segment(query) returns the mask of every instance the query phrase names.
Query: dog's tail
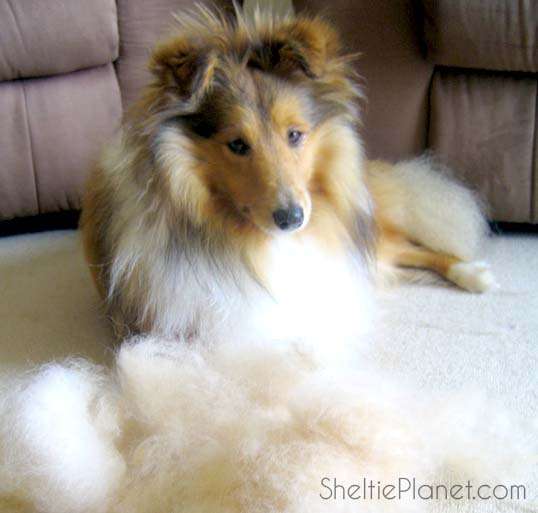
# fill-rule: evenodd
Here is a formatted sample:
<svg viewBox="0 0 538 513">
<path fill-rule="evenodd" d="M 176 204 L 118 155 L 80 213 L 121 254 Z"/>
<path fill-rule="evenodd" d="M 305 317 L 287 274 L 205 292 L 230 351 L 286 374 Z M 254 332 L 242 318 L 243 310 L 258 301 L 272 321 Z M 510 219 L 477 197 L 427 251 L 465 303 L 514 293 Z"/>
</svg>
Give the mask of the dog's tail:
<svg viewBox="0 0 538 513">
<path fill-rule="evenodd" d="M 495 280 L 486 263 L 474 261 L 488 230 L 483 205 L 471 191 L 450 176 L 447 170 L 426 156 L 394 165 L 378 161 L 369 162 L 367 170 L 368 185 L 374 199 L 376 220 L 379 230 L 379 236 L 377 250 L 381 282 L 390 282 L 401 277 L 400 267 L 426 269 L 433 271 L 462 288 L 474 292 L 483 292 L 496 286 Z"/>
<path fill-rule="evenodd" d="M 428 156 L 418 158 L 392 165 L 384 162 L 372 161 L 368 163 L 367 179 L 379 213 L 383 221 L 402 233 L 410 240 L 432 250 L 452 255 L 463 261 L 468 261 L 474 259 L 489 229 L 486 220 L 484 204 L 470 190 L 451 177 L 449 171 Z"/>
</svg>

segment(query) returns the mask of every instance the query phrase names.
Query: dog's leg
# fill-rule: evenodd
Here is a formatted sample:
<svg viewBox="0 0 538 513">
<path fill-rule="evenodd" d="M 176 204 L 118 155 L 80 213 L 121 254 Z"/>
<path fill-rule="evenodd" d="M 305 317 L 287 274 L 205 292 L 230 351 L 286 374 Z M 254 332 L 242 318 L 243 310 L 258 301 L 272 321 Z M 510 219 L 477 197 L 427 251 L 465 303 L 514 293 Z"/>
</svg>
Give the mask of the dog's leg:
<svg viewBox="0 0 538 513">
<path fill-rule="evenodd" d="M 379 235 L 377 249 L 378 261 L 389 268 L 404 267 L 430 270 L 438 274 L 447 280 L 466 290 L 473 292 L 484 292 L 496 285 L 494 277 L 485 263 L 474 261 L 467 261 L 444 252 L 434 250 L 411 240 L 399 230 L 385 223 L 378 223 Z"/>
<path fill-rule="evenodd" d="M 400 248 L 394 255 L 394 264 L 403 267 L 421 268 L 431 270 L 437 273 L 449 281 L 454 283 L 460 287 L 471 292 L 481 293 L 491 288 L 495 285 L 495 280 L 486 263 L 476 261 L 466 262 L 447 254 L 431 250 L 422 246 L 407 243 Z"/>
</svg>

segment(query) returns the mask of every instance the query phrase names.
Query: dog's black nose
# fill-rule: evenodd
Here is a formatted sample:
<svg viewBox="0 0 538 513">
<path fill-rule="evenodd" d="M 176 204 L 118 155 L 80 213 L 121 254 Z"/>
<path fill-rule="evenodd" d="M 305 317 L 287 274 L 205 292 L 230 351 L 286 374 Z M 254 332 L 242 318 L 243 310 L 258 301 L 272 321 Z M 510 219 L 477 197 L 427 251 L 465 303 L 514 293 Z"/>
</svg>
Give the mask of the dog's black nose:
<svg viewBox="0 0 538 513">
<path fill-rule="evenodd" d="M 303 208 L 297 205 L 293 205 L 287 209 L 279 209 L 273 212 L 273 218 L 276 225 L 282 230 L 292 230 L 298 228 L 303 224 L 304 218 L 304 213 Z"/>
</svg>

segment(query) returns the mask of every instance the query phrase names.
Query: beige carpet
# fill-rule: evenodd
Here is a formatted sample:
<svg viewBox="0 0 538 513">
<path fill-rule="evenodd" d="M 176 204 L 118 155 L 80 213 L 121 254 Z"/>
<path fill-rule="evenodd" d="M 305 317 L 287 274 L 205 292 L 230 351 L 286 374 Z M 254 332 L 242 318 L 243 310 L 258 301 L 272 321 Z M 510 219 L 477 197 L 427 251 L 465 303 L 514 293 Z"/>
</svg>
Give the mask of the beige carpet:
<svg viewBox="0 0 538 513">
<path fill-rule="evenodd" d="M 438 284 L 403 285 L 383 296 L 381 303 L 385 310 L 376 350 L 372 357 L 377 366 L 404 380 L 408 380 L 424 389 L 446 391 L 477 389 L 494 395 L 526 415 L 538 413 L 538 236 L 526 235 L 503 235 L 490 239 L 484 253 L 500 285 L 498 289 L 482 295 L 471 294 L 452 287 Z"/>
<path fill-rule="evenodd" d="M 538 424 L 538 237 L 518 235 L 491 238 L 485 252 L 500 284 L 499 290 L 483 295 L 474 295 L 440 284 L 413 284 L 401 286 L 381 295 L 383 318 L 373 348 L 365 357 L 365 363 L 419 390 L 468 394 L 477 391 L 492 397 L 506 408 Z M 110 361 L 113 348 L 111 332 L 99 308 L 99 302 L 84 264 L 76 231 L 64 231 L 0 239 L 0 357 L 3 368 L 38 363 L 74 355 L 84 356 L 100 362 Z"/>
<path fill-rule="evenodd" d="M 101 362 L 111 358 L 112 336 L 106 321 L 100 312 L 98 298 L 83 260 L 77 233 L 72 231 L 60 231 L 47 233 L 4 238 L 0 239 L 0 355 L 4 365 L 34 364 L 78 354 Z"/>
</svg>

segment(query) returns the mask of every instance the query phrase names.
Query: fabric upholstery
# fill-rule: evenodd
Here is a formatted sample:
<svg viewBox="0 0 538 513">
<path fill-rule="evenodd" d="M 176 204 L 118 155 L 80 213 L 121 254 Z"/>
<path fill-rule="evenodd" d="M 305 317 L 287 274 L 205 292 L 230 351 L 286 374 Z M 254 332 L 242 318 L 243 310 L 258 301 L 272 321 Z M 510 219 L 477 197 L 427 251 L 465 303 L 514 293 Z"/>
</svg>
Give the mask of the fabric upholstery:
<svg viewBox="0 0 538 513">
<path fill-rule="evenodd" d="M 531 218 L 531 197 L 534 160 L 535 113 L 537 92 L 537 81 L 531 78 L 484 72 L 471 73 L 460 70 L 442 69 L 436 72 L 432 86 L 430 125 L 430 147 L 457 171 L 464 180 L 478 190 L 484 196 L 491 208 L 492 218 L 523 223 Z"/>
<path fill-rule="evenodd" d="M 31 215 L 38 212 L 38 206 L 33 167 L 33 160 L 30 148 L 31 146 L 26 103 L 23 82 L 0 82 L 0 111 L 3 121 L 0 125 L 0 150 L 1 154 L 0 175 L 0 219 L 10 217 Z"/>
<path fill-rule="evenodd" d="M 23 0 L 4 0 L 0 5 L 0 80 L 7 80 L 59 74 L 109 63 L 118 57 L 118 33 L 115 0 Z"/>
<path fill-rule="evenodd" d="M 364 80 L 364 88 L 367 99 L 363 108 L 363 130 L 368 157 L 375 158 L 401 159 L 423 152 L 426 144 L 427 100 L 429 86 L 434 66 L 425 60 L 421 54 L 420 19 L 412 0 L 336 0 L 329 4 L 324 0 L 295 0 L 295 11 L 324 12 L 342 32 L 345 43 L 351 52 L 361 52 L 356 62 L 357 71 Z"/>
<path fill-rule="evenodd" d="M 530 0 L 423 0 L 425 19 L 424 27 L 429 59 L 438 64 L 453 66 L 484 69 L 534 72 L 538 71 L 538 1 Z"/>
<path fill-rule="evenodd" d="M 0 108 L 5 120 L 0 126 L 0 147 L 4 153 L 0 170 L 0 214 L 3 218 L 79 208 L 83 181 L 102 144 L 110 137 L 118 126 L 121 116 L 121 105 L 120 94 L 113 64 L 49 78 L 10 81 L 0 84 Z"/>
</svg>

